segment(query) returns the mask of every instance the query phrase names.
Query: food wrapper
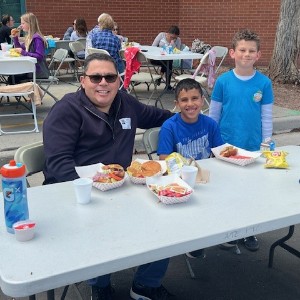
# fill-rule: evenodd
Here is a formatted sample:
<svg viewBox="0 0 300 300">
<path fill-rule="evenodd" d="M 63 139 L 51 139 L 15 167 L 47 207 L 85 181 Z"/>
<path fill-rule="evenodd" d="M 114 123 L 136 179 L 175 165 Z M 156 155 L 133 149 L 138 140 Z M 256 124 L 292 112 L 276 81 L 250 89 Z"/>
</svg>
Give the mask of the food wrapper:
<svg viewBox="0 0 300 300">
<path fill-rule="evenodd" d="M 187 165 L 188 164 L 185 158 L 181 155 L 178 153 L 174 152 L 172 153 L 166 157 L 165 162 L 166 160 L 167 170 L 168 174 L 179 173 L 183 165 Z"/>
<path fill-rule="evenodd" d="M 17 51 L 13 48 L 9 50 L 9 55 L 12 57 L 19 57 L 22 55 L 18 52 L 15 52 Z"/>
<path fill-rule="evenodd" d="M 288 154 L 287 152 L 283 151 L 264 151 L 263 153 L 266 158 L 266 164 L 263 166 L 266 168 L 275 168 L 284 169 L 288 168 L 288 164 L 286 161 L 286 157 Z"/>
</svg>

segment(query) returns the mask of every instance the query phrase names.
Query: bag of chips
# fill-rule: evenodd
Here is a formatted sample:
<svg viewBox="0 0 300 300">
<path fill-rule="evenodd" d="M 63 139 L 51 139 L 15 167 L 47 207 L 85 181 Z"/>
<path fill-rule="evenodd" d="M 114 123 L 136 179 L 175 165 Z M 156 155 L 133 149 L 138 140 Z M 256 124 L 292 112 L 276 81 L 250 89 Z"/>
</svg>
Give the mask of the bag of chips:
<svg viewBox="0 0 300 300">
<path fill-rule="evenodd" d="M 179 172 L 182 167 L 182 166 L 187 164 L 186 159 L 181 155 L 178 153 L 174 152 L 167 156 L 165 160 L 166 161 L 167 169 L 168 174 L 177 173 Z"/>
<path fill-rule="evenodd" d="M 266 158 L 266 164 L 263 166 L 266 168 L 278 168 L 283 169 L 288 168 L 288 164 L 286 161 L 286 157 L 288 154 L 287 152 L 283 151 L 263 151 L 263 153 Z"/>
</svg>

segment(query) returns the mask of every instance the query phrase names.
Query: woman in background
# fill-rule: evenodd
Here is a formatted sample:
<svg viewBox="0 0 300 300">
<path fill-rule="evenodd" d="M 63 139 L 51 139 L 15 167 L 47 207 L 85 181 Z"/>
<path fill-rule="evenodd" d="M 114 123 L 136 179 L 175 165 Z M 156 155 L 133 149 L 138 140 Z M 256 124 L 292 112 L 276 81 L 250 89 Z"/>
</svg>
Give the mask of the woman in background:
<svg viewBox="0 0 300 300">
<path fill-rule="evenodd" d="M 71 43 L 73 41 L 77 41 L 78 39 L 85 38 L 87 37 L 88 31 L 85 19 L 81 18 L 78 18 L 74 21 L 75 25 L 75 29 L 72 33 L 70 39 Z M 80 58 L 84 59 L 85 57 L 85 50 L 78 52 L 77 55 Z M 69 55 L 73 57 L 72 55 L 73 53 Z"/>
<path fill-rule="evenodd" d="M 49 77 L 49 71 L 46 63 L 45 54 L 45 50 L 47 46 L 46 40 L 42 34 L 40 30 L 36 16 L 32 13 L 27 13 L 21 16 L 21 23 L 20 27 L 26 34 L 25 38 L 25 42 L 21 44 L 19 41 L 18 33 L 12 33 L 14 43 L 16 52 L 20 53 L 23 56 L 28 56 L 33 57 L 37 59 L 36 68 L 36 77 L 41 79 Z M 14 76 L 14 83 L 20 83 L 20 81 L 33 78 L 30 72 L 29 74 L 22 74 Z M 12 83 L 12 78 L 8 78 L 11 85 Z"/>
<path fill-rule="evenodd" d="M 119 74 L 120 73 L 124 72 L 124 65 L 123 61 L 120 56 L 119 52 L 121 48 L 121 43 L 119 38 L 112 32 L 114 28 L 114 20 L 108 13 L 104 13 L 99 16 L 98 21 L 99 26 L 100 30 L 94 31 L 91 35 L 91 43 L 93 48 L 102 49 L 108 51 L 110 55 L 114 58 L 117 64 L 118 70 Z"/>
<path fill-rule="evenodd" d="M 154 40 L 151 46 L 162 47 L 167 46 L 165 47 L 171 46 L 174 48 L 181 49 L 181 39 L 179 38 L 180 32 L 178 26 L 171 26 L 168 30 L 167 32 L 160 32 Z M 161 73 L 162 77 L 166 72 L 168 75 L 166 79 L 166 89 L 171 90 L 172 88 L 170 85 L 171 78 L 172 74 L 172 66 L 173 62 L 172 60 L 162 61 L 151 60 L 152 65 L 160 65 L 161 67 Z"/>
</svg>

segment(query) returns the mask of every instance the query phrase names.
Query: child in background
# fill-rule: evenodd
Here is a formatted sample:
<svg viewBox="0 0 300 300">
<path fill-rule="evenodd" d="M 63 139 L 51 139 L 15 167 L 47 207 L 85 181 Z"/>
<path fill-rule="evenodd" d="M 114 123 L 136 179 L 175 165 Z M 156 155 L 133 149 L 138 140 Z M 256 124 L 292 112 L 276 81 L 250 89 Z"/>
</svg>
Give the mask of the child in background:
<svg viewBox="0 0 300 300">
<path fill-rule="evenodd" d="M 45 54 L 45 50 L 47 46 L 47 42 L 40 30 L 36 16 L 32 13 L 27 13 L 21 16 L 21 29 L 27 33 L 25 39 L 24 45 L 19 42 L 18 33 L 12 34 L 14 43 L 15 49 L 18 52 L 23 56 L 28 56 L 33 57 L 37 59 L 36 68 L 36 78 L 44 79 L 49 77 L 49 71 L 46 62 Z M 14 76 L 14 83 L 20 83 L 20 81 L 25 80 L 32 78 L 32 74 L 21 74 Z M 12 84 L 12 80 L 10 76 L 9 78 L 10 84 Z"/>
<path fill-rule="evenodd" d="M 217 123 L 206 115 L 201 114 L 201 110 L 204 104 L 204 101 L 202 89 L 199 83 L 193 79 L 188 78 L 183 80 L 178 83 L 175 89 L 176 105 L 180 112 L 176 114 L 166 121 L 162 126 L 159 134 L 158 153 L 160 159 L 164 159 L 173 152 L 180 153 L 183 157 L 188 158 L 192 157 L 197 160 L 202 159 L 209 158 L 211 154 L 211 148 L 222 145 L 223 143 Z"/>
<path fill-rule="evenodd" d="M 273 93 L 271 80 L 260 72 L 254 69 L 254 65 L 261 56 L 260 47 L 260 39 L 257 34 L 247 29 L 243 29 L 235 34 L 232 44 L 232 48 L 229 52 L 231 58 L 235 60 L 235 68 L 221 75 L 217 80 L 212 93 L 209 115 L 212 118 L 219 124 L 222 137 L 224 141 L 238 147 L 251 151 L 256 151 L 260 149 L 260 144 L 271 140 L 273 126 L 272 123 L 272 117 Z M 251 251 L 255 251 L 259 249 L 259 245 L 256 236 L 251 236 L 243 240 L 245 247 Z"/>
</svg>

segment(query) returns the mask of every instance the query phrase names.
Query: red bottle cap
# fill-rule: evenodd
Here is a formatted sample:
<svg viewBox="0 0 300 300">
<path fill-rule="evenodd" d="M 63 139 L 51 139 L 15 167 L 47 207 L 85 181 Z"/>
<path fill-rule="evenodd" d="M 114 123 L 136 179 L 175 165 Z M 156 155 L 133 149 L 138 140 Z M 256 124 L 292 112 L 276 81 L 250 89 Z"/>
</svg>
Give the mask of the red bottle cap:
<svg viewBox="0 0 300 300">
<path fill-rule="evenodd" d="M 23 177 L 21 176 L 25 175 L 26 169 L 24 164 L 18 163 L 17 164 L 15 160 L 12 160 L 8 163 L 10 164 L 5 164 L 5 165 L 1 167 L 0 172 L 1 173 L 3 177 L 10 178 L 14 178 Z"/>
</svg>

